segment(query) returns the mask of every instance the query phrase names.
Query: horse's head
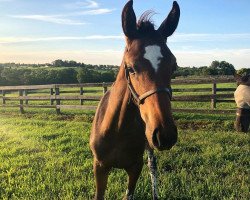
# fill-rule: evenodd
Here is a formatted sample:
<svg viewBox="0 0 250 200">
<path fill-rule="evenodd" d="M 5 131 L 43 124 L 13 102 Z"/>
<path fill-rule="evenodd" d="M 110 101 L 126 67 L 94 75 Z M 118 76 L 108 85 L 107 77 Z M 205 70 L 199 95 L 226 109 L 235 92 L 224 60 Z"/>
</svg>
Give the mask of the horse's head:
<svg viewBox="0 0 250 200">
<path fill-rule="evenodd" d="M 235 78 L 237 83 L 237 85 L 245 85 L 250 86 L 250 74 L 241 75 L 237 74 L 235 74 Z"/>
<path fill-rule="evenodd" d="M 133 8 L 133 1 L 131 0 L 125 5 L 122 14 L 122 24 L 124 33 L 126 37 L 126 50 L 124 56 L 124 65 L 126 72 L 126 77 L 131 86 L 130 90 L 135 93 L 134 97 L 136 98 L 136 94 L 141 98 L 137 98 L 139 102 L 139 108 L 141 116 L 146 125 L 146 137 L 151 147 L 160 150 L 170 149 L 177 142 L 177 129 L 172 116 L 171 107 L 171 89 L 170 84 L 171 80 L 171 76 L 177 65 L 175 56 L 171 52 L 166 43 L 168 37 L 171 36 L 177 27 L 180 14 L 180 10 L 177 2 L 173 2 L 173 7 L 168 16 L 157 30 L 155 30 L 153 23 L 147 19 L 148 14 L 144 14 L 137 23 L 135 14 Z"/>
</svg>

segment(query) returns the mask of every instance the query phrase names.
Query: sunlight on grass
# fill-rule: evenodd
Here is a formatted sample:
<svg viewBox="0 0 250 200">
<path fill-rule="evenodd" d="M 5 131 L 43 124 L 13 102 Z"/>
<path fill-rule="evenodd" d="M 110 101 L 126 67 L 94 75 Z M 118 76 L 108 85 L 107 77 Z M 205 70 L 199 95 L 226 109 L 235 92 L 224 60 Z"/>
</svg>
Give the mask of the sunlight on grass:
<svg viewBox="0 0 250 200">
<path fill-rule="evenodd" d="M 92 156 L 88 144 L 93 112 L 87 112 L 79 114 L 70 114 L 58 115 L 46 113 L 31 113 L 25 115 L 6 113 L 1 113 L 0 122 L 0 199 L 91 199 L 94 194 L 94 180 L 92 170 Z M 248 176 L 249 156 L 249 135 L 235 133 L 231 127 L 225 129 L 225 124 L 211 130 L 205 127 L 197 130 L 190 128 L 180 128 L 189 120 L 198 121 L 207 121 L 205 116 L 203 120 L 198 116 L 178 113 L 175 117 L 179 125 L 179 141 L 175 147 L 169 151 L 161 152 L 156 152 L 158 158 L 159 180 L 159 191 L 161 199 L 249 199 L 249 180 Z M 127 176 L 123 170 L 115 170 L 110 174 L 106 196 L 107 199 L 121 199 L 125 192 Z M 151 186 L 146 163 L 147 159 L 145 154 L 144 158 L 145 164 L 136 189 L 136 199 L 151 199 Z M 207 119 L 211 118 L 211 123 L 217 124 L 219 117 L 214 119 L 214 115 L 207 115 Z M 233 116 L 225 116 L 223 120 L 232 121 Z"/>
</svg>

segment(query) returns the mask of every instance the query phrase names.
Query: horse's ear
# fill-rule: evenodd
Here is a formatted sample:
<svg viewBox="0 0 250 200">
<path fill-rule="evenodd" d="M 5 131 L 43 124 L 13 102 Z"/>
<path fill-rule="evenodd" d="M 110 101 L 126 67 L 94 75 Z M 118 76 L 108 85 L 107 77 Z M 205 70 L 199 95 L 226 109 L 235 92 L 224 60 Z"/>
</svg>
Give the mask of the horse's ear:
<svg viewBox="0 0 250 200">
<path fill-rule="evenodd" d="M 171 36 L 176 29 L 177 28 L 180 16 L 180 9 L 178 3 L 175 1 L 174 0 L 172 10 L 170 12 L 167 18 L 166 18 L 158 29 L 158 30 L 162 36 L 166 39 L 167 39 L 167 37 Z"/>
<path fill-rule="evenodd" d="M 124 34 L 130 39 L 136 38 L 138 33 L 137 34 L 137 29 L 136 16 L 133 9 L 133 0 L 129 0 L 125 6 L 124 7 L 122 13 L 122 26 Z"/>
</svg>

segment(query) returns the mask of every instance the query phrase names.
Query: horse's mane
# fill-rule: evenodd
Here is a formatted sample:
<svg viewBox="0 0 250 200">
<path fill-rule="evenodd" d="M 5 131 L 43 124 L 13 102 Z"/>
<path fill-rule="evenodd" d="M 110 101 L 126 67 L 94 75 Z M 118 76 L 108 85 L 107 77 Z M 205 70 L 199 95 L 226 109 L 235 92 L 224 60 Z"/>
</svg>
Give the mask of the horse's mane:
<svg viewBox="0 0 250 200">
<path fill-rule="evenodd" d="M 137 23 L 137 27 L 140 35 L 143 36 L 147 36 L 155 32 L 155 25 L 153 21 L 152 22 L 151 18 L 155 13 L 155 12 L 151 10 L 147 10 L 149 11 L 144 12 L 139 19 Z"/>
<path fill-rule="evenodd" d="M 250 74 L 245 74 L 247 75 L 242 76 L 242 82 L 247 82 L 250 78 Z"/>
</svg>

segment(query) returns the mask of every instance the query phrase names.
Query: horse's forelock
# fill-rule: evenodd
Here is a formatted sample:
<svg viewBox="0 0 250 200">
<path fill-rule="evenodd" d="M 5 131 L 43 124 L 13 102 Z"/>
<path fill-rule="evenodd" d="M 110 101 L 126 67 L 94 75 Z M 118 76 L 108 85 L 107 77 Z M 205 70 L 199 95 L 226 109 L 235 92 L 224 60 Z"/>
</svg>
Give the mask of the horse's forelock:
<svg viewBox="0 0 250 200">
<path fill-rule="evenodd" d="M 151 18 L 152 18 L 152 17 L 155 13 L 155 12 L 151 10 L 147 10 L 149 11 L 144 12 L 141 16 L 137 23 L 137 27 L 140 35 L 141 36 L 149 35 L 155 32 L 155 26 Z"/>
</svg>

